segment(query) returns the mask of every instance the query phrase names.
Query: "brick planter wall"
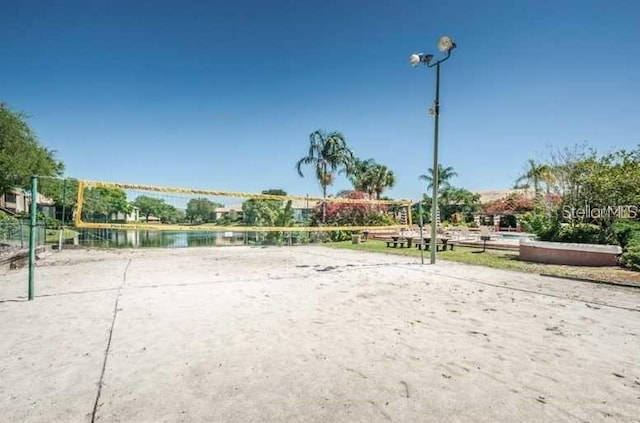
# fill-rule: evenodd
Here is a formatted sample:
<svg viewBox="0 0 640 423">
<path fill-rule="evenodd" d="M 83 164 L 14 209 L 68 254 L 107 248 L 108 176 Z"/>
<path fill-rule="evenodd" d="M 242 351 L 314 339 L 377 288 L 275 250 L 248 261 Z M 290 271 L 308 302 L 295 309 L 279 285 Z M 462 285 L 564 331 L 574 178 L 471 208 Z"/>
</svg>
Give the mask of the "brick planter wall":
<svg viewBox="0 0 640 423">
<path fill-rule="evenodd" d="M 621 246 L 611 245 L 579 244 L 535 241 L 521 241 L 519 248 L 519 259 L 525 261 L 553 264 L 584 266 L 618 266 L 618 257 L 622 252 Z"/>
</svg>

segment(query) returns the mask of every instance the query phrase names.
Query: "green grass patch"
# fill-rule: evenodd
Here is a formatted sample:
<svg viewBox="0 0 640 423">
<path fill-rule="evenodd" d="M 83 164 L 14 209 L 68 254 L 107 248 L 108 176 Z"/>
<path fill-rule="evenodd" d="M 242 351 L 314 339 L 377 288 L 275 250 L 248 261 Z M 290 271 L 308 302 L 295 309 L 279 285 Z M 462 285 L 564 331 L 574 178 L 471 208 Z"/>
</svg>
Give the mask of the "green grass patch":
<svg viewBox="0 0 640 423">
<path fill-rule="evenodd" d="M 47 229 L 46 232 L 45 239 L 46 243 L 57 243 L 59 240 L 59 235 L 60 231 L 56 229 Z M 63 230 L 63 242 L 66 240 L 73 239 L 78 233 L 78 232 L 67 228 Z"/>
<path fill-rule="evenodd" d="M 558 276 L 580 278 L 608 282 L 619 282 L 640 284 L 640 272 L 635 272 L 619 267 L 589 267 L 543 264 L 520 261 L 518 257 L 518 251 L 494 250 L 489 249 L 484 252 L 479 248 L 456 246 L 453 251 L 437 252 L 438 259 L 499 269 L 518 271 L 533 274 L 546 274 Z M 382 253 L 416 257 L 420 257 L 420 251 L 416 248 L 399 248 L 387 247 L 384 241 L 369 241 L 359 244 L 354 244 L 350 241 L 325 244 L 329 247 Z M 429 263 L 430 251 L 424 251 L 425 263 Z"/>
</svg>

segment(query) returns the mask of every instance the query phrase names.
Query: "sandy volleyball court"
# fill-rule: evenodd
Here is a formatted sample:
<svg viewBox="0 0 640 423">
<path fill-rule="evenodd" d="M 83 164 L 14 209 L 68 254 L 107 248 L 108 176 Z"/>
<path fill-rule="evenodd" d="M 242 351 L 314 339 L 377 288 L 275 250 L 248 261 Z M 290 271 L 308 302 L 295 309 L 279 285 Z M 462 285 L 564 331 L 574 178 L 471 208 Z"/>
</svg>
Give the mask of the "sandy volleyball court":
<svg viewBox="0 0 640 423">
<path fill-rule="evenodd" d="M 420 266 L 416 259 L 318 247 L 266 248 L 235 247 L 170 250 L 71 251 L 50 255 L 38 263 L 35 301 L 26 303 L 26 269 L 0 274 L 0 421 L 13 422 L 601 422 L 640 422 L 640 290 L 591 284 L 441 262 L 434 266 Z"/>
</svg>

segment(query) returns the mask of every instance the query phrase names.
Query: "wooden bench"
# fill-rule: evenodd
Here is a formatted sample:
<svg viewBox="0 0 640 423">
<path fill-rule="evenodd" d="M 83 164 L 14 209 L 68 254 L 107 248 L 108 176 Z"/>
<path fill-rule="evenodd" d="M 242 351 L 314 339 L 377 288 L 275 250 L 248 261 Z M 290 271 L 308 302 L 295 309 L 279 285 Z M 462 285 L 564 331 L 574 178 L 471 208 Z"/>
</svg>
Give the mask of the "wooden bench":
<svg viewBox="0 0 640 423">
<path fill-rule="evenodd" d="M 446 251 L 448 245 L 450 251 L 453 251 L 455 243 L 450 243 L 448 239 L 444 239 L 438 238 L 436 244 L 436 251 Z M 430 239 L 426 239 L 421 243 L 416 243 L 416 248 L 421 249 L 424 245 L 425 249 L 425 250 L 429 251 L 431 243 L 430 244 Z"/>
<path fill-rule="evenodd" d="M 397 248 L 399 245 L 402 249 L 407 243 L 407 239 L 393 238 L 386 238 L 382 240 L 387 243 L 386 244 L 387 248 L 391 247 L 392 243 L 394 248 Z"/>
</svg>

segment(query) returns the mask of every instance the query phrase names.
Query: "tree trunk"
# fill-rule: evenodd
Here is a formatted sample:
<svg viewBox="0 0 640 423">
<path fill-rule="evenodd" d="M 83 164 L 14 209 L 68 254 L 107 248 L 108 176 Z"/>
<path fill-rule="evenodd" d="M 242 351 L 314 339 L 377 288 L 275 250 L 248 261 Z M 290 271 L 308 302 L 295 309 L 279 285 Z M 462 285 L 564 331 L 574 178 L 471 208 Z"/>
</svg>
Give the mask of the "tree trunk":
<svg viewBox="0 0 640 423">
<path fill-rule="evenodd" d="M 322 222 L 323 224 L 326 223 L 326 202 L 323 201 L 322 208 Z M 327 189 L 325 184 L 324 183 L 322 187 L 323 189 L 323 199 L 326 199 L 326 189 Z"/>
<path fill-rule="evenodd" d="M 326 199 L 327 183 L 326 175 L 327 177 L 326 168 L 326 163 L 323 163 L 322 180 L 321 182 L 323 191 L 323 200 Z M 326 224 L 326 202 L 323 201 L 322 210 L 322 224 Z"/>
</svg>

